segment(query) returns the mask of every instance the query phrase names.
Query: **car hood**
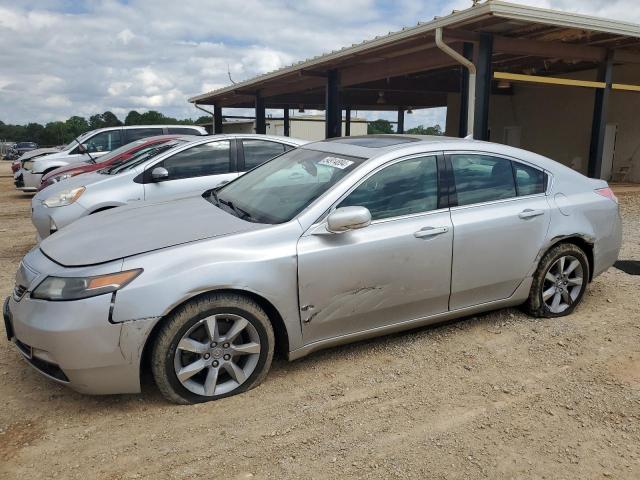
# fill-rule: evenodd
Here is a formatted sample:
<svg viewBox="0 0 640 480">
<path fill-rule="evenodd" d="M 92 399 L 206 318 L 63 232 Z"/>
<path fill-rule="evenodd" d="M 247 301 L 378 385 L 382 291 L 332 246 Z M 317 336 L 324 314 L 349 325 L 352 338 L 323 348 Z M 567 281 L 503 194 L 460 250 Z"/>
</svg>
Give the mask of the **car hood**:
<svg viewBox="0 0 640 480">
<path fill-rule="evenodd" d="M 32 150 L 25 153 L 20 156 L 19 160 L 23 161 L 35 157 L 44 155 L 48 155 L 60 152 L 60 149 L 52 148 L 41 148 Z"/>
<path fill-rule="evenodd" d="M 155 203 L 142 202 L 109 210 L 82 218 L 69 225 L 42 241 L 40 248 L 44 254 L 61 265 L 71 267 L 93 265 L 173 246 L 211 238 L 265 228 L 269 225 L 252 223 L 240 219 L 216 207 L 200 196 Z"/>
</svg>

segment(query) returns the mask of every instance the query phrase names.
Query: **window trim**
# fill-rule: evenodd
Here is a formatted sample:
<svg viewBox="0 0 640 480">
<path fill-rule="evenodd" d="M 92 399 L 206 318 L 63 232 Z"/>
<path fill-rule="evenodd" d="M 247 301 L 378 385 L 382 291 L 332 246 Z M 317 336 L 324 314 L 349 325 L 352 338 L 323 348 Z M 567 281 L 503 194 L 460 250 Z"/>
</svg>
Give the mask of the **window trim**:
<svg viewBox="0 0 640 480">
<path fill-rule="evenodd" d="M 440 213 L 449 209 L 448 201 L 441 205 L 441 202 L 448 197 L 444 194 L 442 181 L 443 177 L 440 175 L 441 169 L 444 165 L 444 159 L 443 152 L 439 151 L 432 151 L 408 155 L 403 157 L 393 159 L 377 167 L 358 180 L 329 207 L 307 230 L 308 231 L 324 223 L 327 216 L 337 209 L 337 207 L 343 200 L 368 179 L 382 170 L 397 163 L 423 157 L 435 157 L 437 173 L 438 208 L 432 210 L 374 220 L 371 221 L 371 225 L 396 221 L 428 215 Z"/>
<path fill-rule="evenodd" d="M 456 210 L 502 203 L 523 199 L 539 197 L 548 195 L 551 188 L 553 178 L 553 174 L 547 170 L 524 160 L 497 153 L 474 150 L 452 150 L 450 151 L 445 151 L 444 155 L 450 187 L 450 192 L 449 197 L 451 211 Z M 451 159 L 452 155 L 478 155 L 498 158 L 510 161 L 512 173 L 514 180 L 514 187 L 516 191 L 516 196 L 509 198 L 493 200 L 465 205 L 458 205 L 455 181 Z M 534 194 L 518 196 L 517 183 L 516 184 L 514 162 L 542 172 L 545 176 L 546 183 L 544 192 Z"/>
<path fill-rule="evenodd" d="M 264 162 L 269 161 L 287 152 L 286 146 L 291 146 L 283 142 L 271 139 L 253 138 L 239 138 L 238 141 L 238 149 L 237 172 L 247 172 L 251 170 L 244 170 L 246 169 L 244 150 L 244 141 L 257 141 L 275 143 L 281 146 L 283 151 L 280 154 L 270 158 Z M 251 169 L 256 168 L 263 164 L 260 164 L 255 166 Z"/>
<path fill-rule="evenodd" d="M 210 177 L 220 175 L 225 175 L 237 172 L 234 170 L 236 153 L 235 146 L 235 139 L 231 138 L 221 138 L 219 139 L 207 141 L 192 145 L 189 144 L 184 148 L 169 155 L 157 160 L 151 164 L 147 165 L 141 173 L 134 180 L 140 177 L 142 184 L 162 183 L 171 181 L 186 180 L 194 178 Z M 209 175 L 205 175 L 194 177 L 175 178 L 173 179 L 169 178 L 157 181 L 153 181 L 151 177 L 152 170 L 159 164 L 174 156 L 184 152 L 191 148 L 195 148 L 212 143 L 220 142 L 222 141 L 229 142 L 229 171 L 225 173 L 221 173 Z"/>
</svg>

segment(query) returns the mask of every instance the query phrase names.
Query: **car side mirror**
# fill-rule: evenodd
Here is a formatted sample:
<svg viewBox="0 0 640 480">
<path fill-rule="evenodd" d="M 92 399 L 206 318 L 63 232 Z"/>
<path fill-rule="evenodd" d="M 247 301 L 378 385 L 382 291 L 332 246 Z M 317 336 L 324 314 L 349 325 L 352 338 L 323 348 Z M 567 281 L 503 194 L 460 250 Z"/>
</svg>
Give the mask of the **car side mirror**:
<svg viewBox="0 0 640 480">
<path fill-rule="evenodd" d="M 367 208 L 359 206 L 352 206 L 335 209 L 327 218 L 327 230 L 332 233 L 342 233 L 351 230 L 367 227 L 371 222 L 371 216 L 370 212 Z"/>
<path fill-rule="evenodd" d="M 155 182 L 163 180 L 169 178 L 169 174 L 168 170 L 163 167 L 157 167 L 152 170 L 151 175 L 152 180 Z"/>
<path fill-rule="evenodd" d="M 80 144 L 79 143 L 78 148 L 79 153 L 83 154 L 87 152 L 88 151 L 87 146 L 87 144 Z"/>
</svg>

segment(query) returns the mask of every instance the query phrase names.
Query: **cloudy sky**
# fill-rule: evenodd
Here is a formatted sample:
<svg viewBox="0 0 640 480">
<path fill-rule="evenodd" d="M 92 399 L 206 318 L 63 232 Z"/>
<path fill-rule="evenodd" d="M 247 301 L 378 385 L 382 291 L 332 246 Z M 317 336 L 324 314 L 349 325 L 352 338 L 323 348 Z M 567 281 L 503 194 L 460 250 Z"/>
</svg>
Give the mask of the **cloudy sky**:
<svg viewBox="0 0 640 480">
<path fill-rule="evenodd" d="M 201 113 L 186 102 L 187 97 L 229 84 L 227 68 L 236 82 L 303 59 L 448 13 L 471 5 L 471 0 L 228 0 L 10 0 L 0 0 L 0 120 L 8 123 L 43 122 L 66 118 L 74 114 L 86 116 L 109 109 L 123 118 L 130 109 L 154 109 L 178 118 L 197 117 Z M 640 23 L 640 11 L 635 0 L 513 0 L 519 3 L 599 15 Z M 408 125 L 444 122 L 443 108 L 408 115 Z"/>
</svg>

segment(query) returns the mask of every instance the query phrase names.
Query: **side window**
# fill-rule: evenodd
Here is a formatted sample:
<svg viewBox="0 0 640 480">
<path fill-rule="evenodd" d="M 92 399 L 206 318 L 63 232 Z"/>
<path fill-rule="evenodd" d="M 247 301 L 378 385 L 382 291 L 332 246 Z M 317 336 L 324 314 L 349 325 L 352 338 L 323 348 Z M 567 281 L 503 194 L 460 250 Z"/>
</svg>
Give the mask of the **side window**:
<svg viewBox="0 0 640 480">
<path fill-rule="evenodd" d="M 249 170 L 284 152 L 284 145 L 280 143 L 270 141 L 258 140 L 250 140 L 246 139 L 242 141 L 244 154 L 244 170 Z"/>
<path fill-rule="evenodd" d="M 230 141 L 218 141 L 192 147 L 186 150 L 179 152 L 174 155 L 155 165 L 151 169 L 162 166 L 169 172 L 169 176 L 168 180 L 172 180 L 228 173 L 230 170 Z"/>
<path fill-rule="evenodd" d="M 84 142 L 86 145 L 89 153 L 100 152 L 108 152 L 120 147 L 122 145 L 120 128 L 115 130 L 101 132 L 95 135 Z"/>
<path fill-rule="evenodd" d="M 368 178 L 353 191 L 337 207 L 356 206 L 362 206 L 368 208 L 374 221 L 375 220 L 430 211 L 437 209 L 438 201 L 437 163 L 435 155 L 402 161 L 385 168 Z"/>
<path fill-rule="evenodd" d="M 514 162 L 514 170 L 516 181 L 517 194 L 520 196 L 530 195 L 544 193 L 546 188 L 545 173 L 535 168 Z"/>
<path fill-rule="evenodd" d="M 454 180 L 456 186 L 458 205 L 466 205 L 516 197 L 516 191 L 511 161 L 495 157 L 473 154 L 456 154 L 451 156 Z"/>
<path fill-rule="evenodd" d="M 200 136 L 201 134 L 199 130 L 193 128 L 185 127 L 169 127 L 168 129 L 168 133 L 170 134 L 187 135 L 195 135 Z"/>
<path fill-rule="evenodd" d="M 123 129 L 125 139 L 125 143 L 129 143 L 133 141 L 149 137 L 163 134 L 163 128 L 132 128 L 130 129 Z"/>
</svg>

